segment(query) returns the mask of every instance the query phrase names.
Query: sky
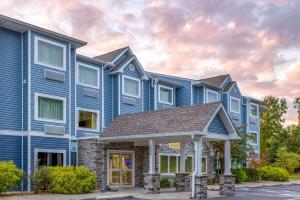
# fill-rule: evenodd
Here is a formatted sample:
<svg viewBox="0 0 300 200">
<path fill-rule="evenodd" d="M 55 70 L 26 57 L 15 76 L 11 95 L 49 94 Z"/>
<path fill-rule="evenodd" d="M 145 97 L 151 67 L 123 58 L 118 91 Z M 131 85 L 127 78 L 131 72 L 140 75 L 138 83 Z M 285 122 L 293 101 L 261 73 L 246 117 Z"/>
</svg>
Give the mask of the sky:
<svg viewBox="0 0 300 200">
<path fill-rule="evenodd" d="M 22 0 L 0 0 L 0 13 L 7 16 L 21 20 L 89 42 L 87 46 L 78 49 L 78 53 L 92 57 L 126 46 L 130 47 L 139 60 L 145 70 L 190 78 L 198 79 L 223 74 L 231 74 L 232 78 L 237 81 L 243 95 L 251 96 L 255 98 L 262 99 L 267 95 L 287 98 L 289 107 L 286 117 L 286 124 L 296 123 L 297 115 L 292 108 L 292 99 L 300 95 L 300 0 L 289 1 L 285 0 L 159 0 Z"/>
</svg>

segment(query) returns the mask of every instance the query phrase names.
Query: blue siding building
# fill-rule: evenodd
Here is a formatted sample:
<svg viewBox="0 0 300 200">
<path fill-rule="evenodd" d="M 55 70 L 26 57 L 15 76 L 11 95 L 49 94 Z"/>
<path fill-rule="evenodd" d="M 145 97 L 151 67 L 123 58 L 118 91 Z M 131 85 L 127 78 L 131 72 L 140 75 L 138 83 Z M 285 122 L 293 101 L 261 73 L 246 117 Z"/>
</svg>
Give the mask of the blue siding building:
<svg viewBox="0 0 300 200">
<path fill-rule="evenodd" d="M 260 124 L 259 113 L 262 106 L 261 102 L 241 94 L 236 82 L 232 80 L 229 74 L 196 80 L 149 72 L 145 71 L 138 60 L 128 46 L 93 58 L 80 55 L 76 53 L 77 49 L 87 44 L 86 42 L 0 15 L 0 65 L 1 69 L 0 78 L 0 90 L 1 94 L 0 103 L 0 152 L 0 161 L 6 161 L 11 160 L 28 175 L 28 179 L 22 185 L 22 190 L 31 190 L 30 177 L 37 165 L 77 165 L 77 141 L 88 138 L 101 138 L 102 133 L 116 116 L 133 113 L 210 103 L 217 101 L 222 102 L 232 121 L 236 127 L 243 127 L 242 134 L 253 134 L 256 139 L 250 142 L 256 149 L 256 153 L 259 154 L 259 142 Z M 208 128 L 211 132 L 221 133 L 225 128 L 218 114 Z"/>
</svg>

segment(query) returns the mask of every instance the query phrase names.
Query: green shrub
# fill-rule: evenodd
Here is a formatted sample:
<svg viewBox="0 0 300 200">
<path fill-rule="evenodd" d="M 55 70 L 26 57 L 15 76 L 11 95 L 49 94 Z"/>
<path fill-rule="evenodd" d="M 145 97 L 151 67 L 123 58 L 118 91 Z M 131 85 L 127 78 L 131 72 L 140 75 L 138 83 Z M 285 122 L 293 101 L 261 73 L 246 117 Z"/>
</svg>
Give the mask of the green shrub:
<svg viewBox="0 0 300 200">
<path fill-rule="evenodd" d="M 236 183 L 239 183 L 247 181 L 247 177 L 248 178 L 246 173 L 244 169 L 242 168 L 235 168 L 237 169 L 232 169 L 232 173 L 235 175 L 235 179 Z"/>
<path fill-rule="evenodd" d="M 262 180 L 277 181 L 283 182 L 284 181 L 288 181 L 289 179 L 289 174 L 287 170 L 283 168 L 279 167 L 266 166 L 259 169 L 260 177 L 261 175 Z"/>
<path fill-rule="evenodd" d="M 34 191 L 37 193 L 44 192 L 48 190 L 49 190 L 50 180 L 50 171 L 48 167 L 47 167 L 41 166 L 43 167 L 40 167 L 35 171 L 33 177 L 32 175 L 32 179 L 34 184 Z"/>
<path fill-rule="evenodd" d="M 243 168 L 246 173 L 247 177 L 247 180 L 245 181 L 250 182 L 255 182 L 260 180 L 261 179 L 260 174 L 258 170 L 253 168 Z"/>
<path fill-rule="evenodd" d="M 160 181 L 160 187 L 163 188 L 169 188 L 171 185 L 171 183 L 168 177 L 163 177 Z"/>
<path fill-rule="evenodd" d="M 12 162 L 0 162 L 0 193 L 6 192 L 10 190 L 11 189 L 13 189 L 20 185 L 22 180 L 24 176 L 24 174 L 22 170 L 17 168 L 15 164 Z"/>
<path fill-rule="evenodd" d="M 34 184 L 37 191 L 49 191 L 50 193 L 71 194 L 77 194 L 86 193 L 90 192 L 95 189 L 96 185 L 96 178 L 95 174 L 91 172 L 85 167 L 79 166 L 81 167 L 73 167 L 43 167 L 36 171 L 33 177 Z"/>
</svg>

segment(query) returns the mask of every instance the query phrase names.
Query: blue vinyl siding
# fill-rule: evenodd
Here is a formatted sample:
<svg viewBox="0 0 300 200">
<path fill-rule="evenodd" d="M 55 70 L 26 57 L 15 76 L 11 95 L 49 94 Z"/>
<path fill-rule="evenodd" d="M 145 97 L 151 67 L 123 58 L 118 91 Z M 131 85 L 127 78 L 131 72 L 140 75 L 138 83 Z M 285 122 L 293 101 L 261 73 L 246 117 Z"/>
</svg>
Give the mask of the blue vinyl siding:
<svg viewBox="0 0 300 200">
<path fill-rule="evenodd" d="M 99 135 L 99 133 L 102 127 L 101 128 L 101 123 L 102 117 L 101 119 L 102 113 L 102 108 L 101 110 L 102 103 L 101 80 L 102 82 L 101 77 L 102 66 L 91 64 L 93 63 L 84 62 L 86 61 L 77 60 L 77 62 L 83 63 L 83 64 L 98 68 L 99 70 L 99 89 L 81 85 L 80 84 L 76 84 L 76 104 L 77 108 L 90 109 L 94 110 L 99 112 L 98 120 L 99 124 L 98 122 L 99 131 L 80 130 L 78 129 L 76 130 L 77 134 L 77 136 L 82 137 L 80 136 L 85 136 L 88 134 Z M 98 97 L 97 98 L 84 95 L 84 90 L 91 90 L 97 93 Z M 77 129 L 77 122 L 75 118 L 75 126 Z M 74 116 L 78 115 L 78 113 L 76 113 L 72 116 Z"/>
<path fill-rule="evenodd" d="M 75 63 L 76 57 L 76 49 L 72 48 L 71 51 L 71 84 L 72 82 L 71 89 L 71 124 L 71 131 L 70 131 L 72 136 L 75 136 L 76 134 L 76 116 L 75 112 L 76 110 L 76 106 L 75 102 L 77 97 L 76 96 L 76 91 L 75 93 L 76 87 L 75 79 L 76 73 L 76 61 Z"/>
<path fill-rule="evenodd" d="M 235 84 L 231 90 L 230 89 L 229 97 L 228 102 L 229 100 L 229 115 L 231 118 L 233 122 L 236 127 L 240 127 L 242 124 L 241 119 L 242 105 L 241 107 L 242 101 L 242 97 L 236 85 Z M 234 97 L 235 98 L 240 99 L 240 114 L 234 113 L 230 111 L 230 97 Z"/>
<path fill-rule="evenodd" d="M 222 96 L 222 101 L 225 108 L 228 113 L 229 107 L 228 108 L 229 105 L 228 98 L 228 94 L 227 93 L 223 93 Z"/>
<path fill-rule="evenodd" d="M 143 94 L 144 102 L 144 107 L 143 111 L 149 111 L 151 106 L 150 103 L 150 83 L 152 83 L 148 80 L 144 81 L 143 82 L 143 92 L 144 96 Z"/>
<path fill-rule="evenodd" d="M 22 77 L 21 79 L 22 61 L 21 55 L 22 49 L 22 44 L 21 42 L 22 38 L 20 33 L 15 32 L 0 28 L 0 64 L 1 68 L 0 79 L 0 89 L 2 97 L 0 103 L 0 129 L 22 130 L 21 122 L 22 120 L 22 99 Z"/>
<path fill-rule="evenodd" d="M 119 99 L 118 97 L 120 92 L 119 87 L 119 78 L 120 80 L 119 76 L 121 75 L 117 74 L 119 75 L 113 75 L 112 78 L 112 101 L 113 105 L 112 110 L 113 115 L 112 116 L 113 118 L 118 115 L 119 109 Z"/>
<path fill-rule="evenodd" d="M 22 168 L 22 145 L 22 136 L 3 135 L 0 135 L 0 161 L 12 161 L 20 168 Z"/>
<path fill-rule="evenodd" d="M 176 91 L 176 107 L 182 106 L 186 106 L 191 105 L 191 81 L 180 79 L 175 80 L 179 82 L 182 84 L 182 87 L 178 88 Z"/>
<path fill-rule="evenodd" d="M 105 69 L 104 72 L 104 104 L 105 122 L 105 126 L 108 127 L 112 119 L 113 115 L 113 83 L 111 75 L 109 74 L 109 70 Z"/>
<path fill-rule="evenodd" d="M 208 128 L 208 132 L 211 133 L 224 134 L 228 134 L 228 133 L 225 126 L 220 117 L 218 113 L 212 121 Z"/>
<path fill-rule="evenodd" d="M 42 131 L 43 133 L 44 128 L 44 124 L 56 125 L 65 127 L 65 133 L 68 134 L 69 132 L 69 83 L 69 70 L 70 68 L 69 63 L 69 59 L 68 43 L 64 43 L 53 39 L 42 36 L 33 32 L 32 31 L 31 42 L 31 120 L 32 118 L 31 125 L 31 130 L 36 131 Z M 66 71 L 59 70 L 34 63 L 34 51 L 35 53 L 34 44 L 34 37 L 36 36 L 41 37 L 53 41 L 57 42 L 66 46 Z M 57 96 L 66 98 L 66 107 L 65 111 L 66 119 L 66 123 L 56 123 L 40 121 L 34 119 L 35 105 L 35 93 L 40 93 Z M 50 80 L 44 78 L 44 69 L 46 69 L 65 74 L 65 82 L 61 82 Z"/>
<path fill-rule="evenodd" d="M 23 120 L 23 130 L 28 130 L 28 93 L 28 32 L 24 33 L 23 34 L 23 79 L 26 83 L 27 84 L 23 83 Z"/>
<path fill-rule="evenodd" d="M 199 86 L 197 87 L 193 87 L 193 105 L 199 104 L 203 104 L 204 102 L 204 96 L 203 94 L 204 88 L 203 86 Z"/>
</svg>

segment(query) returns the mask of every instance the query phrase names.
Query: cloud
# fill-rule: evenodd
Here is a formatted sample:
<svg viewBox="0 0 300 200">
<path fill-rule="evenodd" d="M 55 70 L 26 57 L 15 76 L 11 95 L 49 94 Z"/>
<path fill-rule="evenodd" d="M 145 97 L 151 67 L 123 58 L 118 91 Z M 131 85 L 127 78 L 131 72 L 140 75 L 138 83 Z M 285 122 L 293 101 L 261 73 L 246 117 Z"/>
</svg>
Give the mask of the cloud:
<svg viewBox="0 0 300 200">
<path fill-rule="evenodd" d="M 10 1 L 0 0 L 0 12 L 7 15 L 87 41 L 88 45 L 78 50 L 79 53 L 89 56 L 95 56 L 114 49 L 129 45 L 137 56 L 146 70 L 194 78 L 201 78 L 229 72 L 238 83 L 243 94 L 261 98 L 266 95 L 275 95 L 291 99 L 300 96 L 300 60 L 298 54 L 292 53 L 291 48 L 300 52 L 300 14 L 299 10 L 300 1 L 294 0 L 244 0 L 240 1 L 232 0 L 221 1 L 217 0 L 168 0 L 164 1 L 158 0 L 131 1 L 121 0 L 104 1 L 90 0 L 53 0 L 49 1 L 31 0 L 14 0 Z M 296 120 L 295 114 L 289 111 L 288 117 L 289 121 Z"/>
</svg>

